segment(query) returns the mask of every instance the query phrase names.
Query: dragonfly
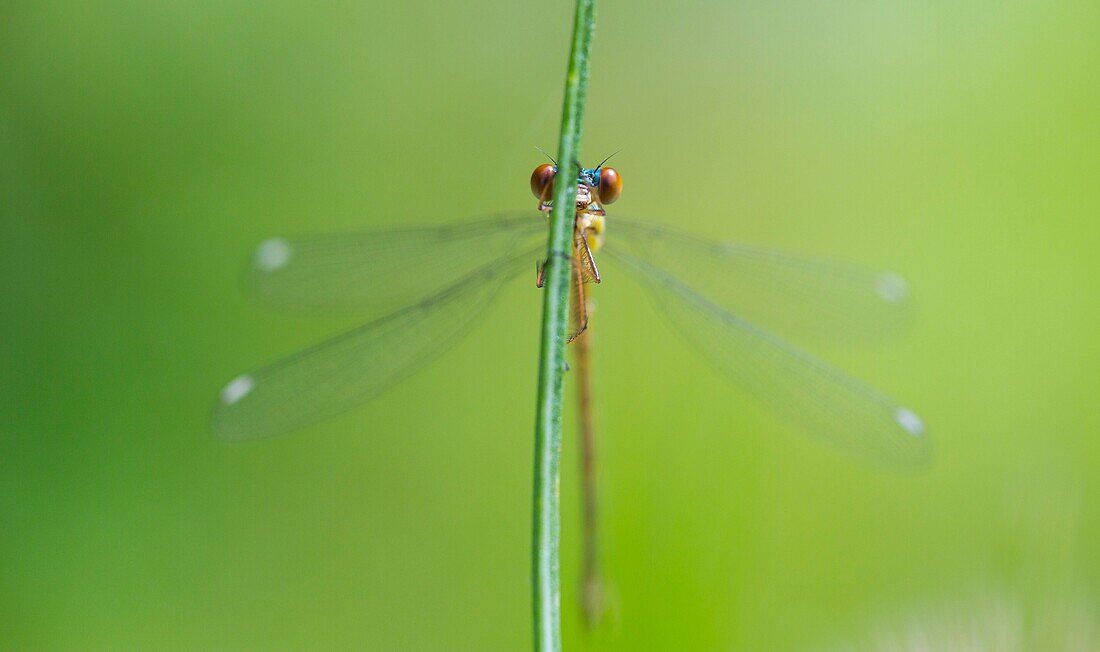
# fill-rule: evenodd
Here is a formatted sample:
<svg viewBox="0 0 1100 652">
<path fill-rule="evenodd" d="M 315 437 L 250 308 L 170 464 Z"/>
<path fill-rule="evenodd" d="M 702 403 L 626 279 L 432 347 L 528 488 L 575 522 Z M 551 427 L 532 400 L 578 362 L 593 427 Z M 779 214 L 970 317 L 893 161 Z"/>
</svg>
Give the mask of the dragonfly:
<svg viewBox="0 0 1100 652">
<path fill-rule="evenodd" d="M 262 439 L 296 430 L 346 411 L 380 395 L 443 354 L 480 322 L 505 285 L 534 261 L 537 287 L 544 279 L 547 224 L 555 182 L 576 183 L 568 342 L 572 342 L 580 419 L 584 533 L 582 606 L 587 622 L 597 621 L 604 604 L 596 541 L 595 454 L 589 357 L 591 339 L 589 290 L 603 281 L 602 264 L 608 262 L 641 284 L 675 331 L 740 390 L 763 401 L 801 430 L 873 465 L 909 469 L 925 467 L 933 450 L 922 419 L 912 410 L 789 341 L 801 334 L 869 337 L 897 327 L 907 312 L 908 287 L 897 274 L 761 248 L 706 239 L 679 228 L 616 217 L 609 227 L 606 208 L 622 195 L 623 176 L 605 160 L 596 166 L 562 173 L 554 159 L 535 168 L 529 182 L 539 213 L 498 213 L 459 223 L 267 239 L 255 249 L 246 279 L 256 294 L 271 303 L 296 308 L 360 312 L 374 317 L 355 328 L 231 380 L 221 391 L 213 407 L 211 426 L 217 438 L 232 442 Z"/>
</svg>

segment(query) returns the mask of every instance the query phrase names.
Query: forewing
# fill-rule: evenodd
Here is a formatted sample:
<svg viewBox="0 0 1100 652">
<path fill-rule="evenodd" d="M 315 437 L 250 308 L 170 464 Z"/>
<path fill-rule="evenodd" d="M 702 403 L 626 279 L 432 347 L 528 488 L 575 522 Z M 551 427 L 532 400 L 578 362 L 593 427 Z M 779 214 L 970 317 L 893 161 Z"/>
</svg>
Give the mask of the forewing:
<svg viewBox="0 0 1100 652">
<path fill-rule="evenodd" d="M 906 282 L 895 273 L 869 270 L 856 266 L 824 261 L 777 251 L 725 242 L 709 241 L 675 229 L 616 218 L 610 223 L 607 246 L 672 271 L 713 302 L 745 319 L 790 337 L 838 340 L 854 339 L 868 340 L 896 330 L 909 318 L 909 294 Z"/>
<path fill-rule="evenodd" d="M 353 233 L 342 233 L 270 238 L 255 250 L 247 275 L 248 283 L 260 297 L 272 303 L 296 308 L 359 312 L 376 315 L 385 314 L 417 298 L 436 293 L 485 263 L 511 251 L 527 248 L 545 238 L 546 226 L 538 214 L 513 214 L 494 216 L 452 225 L 408 227 Z"/>
<path fill-rule="evenodd" d="M 607 249 L 611 256 L 633 269 L 655 300 L 661 313 L 670 319 L 675 331 L 689 341 L 710 361 L 742 387 L 771 404 L 783 416 L 798 423 L 807 430 L 854 456 L 873 463 L 902 468 L 920 468 L 930 461 L 932 449 L 923 424 L 915 413 L 861 382 L 717 305 L 694 291 L 670 273 L 624 252 Z"/>
<path fill-rule="evenodd" d="M 451 347 L 456 339 L 484 317 L 485 311 L 505 281 L 537 255 L 537 248 L 519 253 L 513 252 L 466 275 L 450 286 L 416 303 L 322 343 L 233 380 L 223 389 L 213 409 L 212 430 L 218 438 L 231 441 L 251 440 L 288 432 L 342 412 L 380 394 Z"/>
<path fill-rule="evenodd" d="M 588 241 L 585 235 L 579 231 L 575 231 L 574 236 L 574 259 L 579 266 L 582 276 L 583 282 L 600 282 L 600 276 Z"/>
</svg>

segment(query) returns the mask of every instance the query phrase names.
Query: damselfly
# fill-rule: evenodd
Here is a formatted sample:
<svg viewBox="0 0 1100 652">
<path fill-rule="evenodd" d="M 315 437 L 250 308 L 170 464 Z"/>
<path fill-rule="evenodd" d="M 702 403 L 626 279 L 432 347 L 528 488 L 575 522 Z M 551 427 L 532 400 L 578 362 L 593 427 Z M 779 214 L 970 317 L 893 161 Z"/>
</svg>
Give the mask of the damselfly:
<svg viewBox="0 0 1100 652">
<path fill-rule="evenodd" d="M 600 281 L 604 256 L 643 284 L 676 331 L 702 352 L 704 357 L 743 388 L 771 404 L 782 415 L 848 453 L 880 465 L 917 468 L 928 462 L 932 448 L 916 413 L 757 324 L 767 324 L 777 332 L 830 331 L 848 334 L 874 333 L 900 319 L 905 310 L 907 287 L 899 276 L 752 247 L 708 241 L 675 228 L 616 218 L 608 229 L 604 207 L 619 197 L 623 183 L 618 171 L 602 164 L 576 170 L 576 201 L 569 340 L 574 341 L 580 401 L 586 520 L 585 597 L 591 617 L 599 604 L 596 564 L 594 479 L 587 354 L 589 318 L 586 288 Z M 380 316 L 343 334 L 229 381 L 213 408 L 212 427 L 218 437 L 232 441 L 253 440 L 297 429 L 376 397 L 444 352 L 480 319 L 505 283 L 545 252 L 546 222 L 528 214 L 499 214 L 460 224 L 266 240 L 256 249 L 248 277 L 258 294 L 274 303 L 315 308 L 354 309 Z M 556 164 L 542 164 L 532 173 L 531 186 L 541 212 L 549 215 L 551 190 L 560 173 Z M 536 284 L 542 285 L 542 266 L 536 265 Z"/>
</svg>

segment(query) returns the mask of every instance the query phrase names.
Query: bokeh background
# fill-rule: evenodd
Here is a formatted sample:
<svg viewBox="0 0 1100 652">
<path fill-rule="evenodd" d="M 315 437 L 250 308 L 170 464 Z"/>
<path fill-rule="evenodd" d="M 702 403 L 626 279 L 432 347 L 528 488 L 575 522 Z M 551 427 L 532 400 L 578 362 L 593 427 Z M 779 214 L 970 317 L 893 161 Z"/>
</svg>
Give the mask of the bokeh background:
<svg viewBox="0 0 1100 652">
<path fill-rule="evenodd" d="M 299 433 L 246 446 L 224 446 L 207 433 L 208 408 L 227 379 L 357 323 L 350 317 L 307 317 L 269 310 L 246 295 L 238 281 L 252 246 L 269 235 L 454 220 L 499 210 L 534 210 L 526 178 L 540 158 L 533 145 L 554 149 L 572 11 L 570 3 L 88 2 L 4 0 L 0 18 L 0 643 L 3 649 L 238 649 L 513 650 L 529 647 L 529 519 L 539 296 L 524 273 L 472 335 L 430 367 L 369 405 Z M 576 447 L 570 414 L 562 484 L 565 636 L 569 650 L 763 650 L 908 649 L 921 637 L 958 650 L 958 630 L 1012 643 L 995 649 L 1097 650 L 1100 430 L 1100 261 L 1100 5 L 1090 0 L 1045 2 L 636 3 L 600 2 L 583 151 L 590 162 L 616 150 L 627 191 L 611 213 L 676 225 L 694 232 L 896 270 L 915 288 L 916 319 L 902 336 L 866 346 L 805 344 L 920 411 L 937 443 L 937 463 L 924 474 L 897 475 L 860 465 L 809 438 L 727 383 L 669 330 L 634 283 L 606 279 L 594 323 L 608 569 L 615 599 L 611 623 L 584 634 L 575 602 L 578 555 Z"/>
</svg>

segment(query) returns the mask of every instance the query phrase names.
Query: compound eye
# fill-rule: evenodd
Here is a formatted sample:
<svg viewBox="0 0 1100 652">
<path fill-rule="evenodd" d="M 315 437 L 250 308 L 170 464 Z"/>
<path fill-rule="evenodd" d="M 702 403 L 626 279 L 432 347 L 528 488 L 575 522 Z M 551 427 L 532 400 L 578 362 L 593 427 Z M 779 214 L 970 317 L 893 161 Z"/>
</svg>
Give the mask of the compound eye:
<svg viewBox="0 0 1100 652">
<path fill-rule="evenodd" d="M 603 167 L 600 171 L 598 194 L 601 202 L 605 204 L 610 204 L 616 201 L 621 194 L 622 188 L 622 179 L 618 172 L 613 168 L 609 167 Z"/>
<path fill-rule="evenodd" d="M 530 183 L 531 190 L 535 197 L 541 201 L 548 201 L 553 196 L 553 180 L 557 172 L 556 167 L 550 164 L 541 164 L 535 168 L 531 176 Z"/>
</svg>

